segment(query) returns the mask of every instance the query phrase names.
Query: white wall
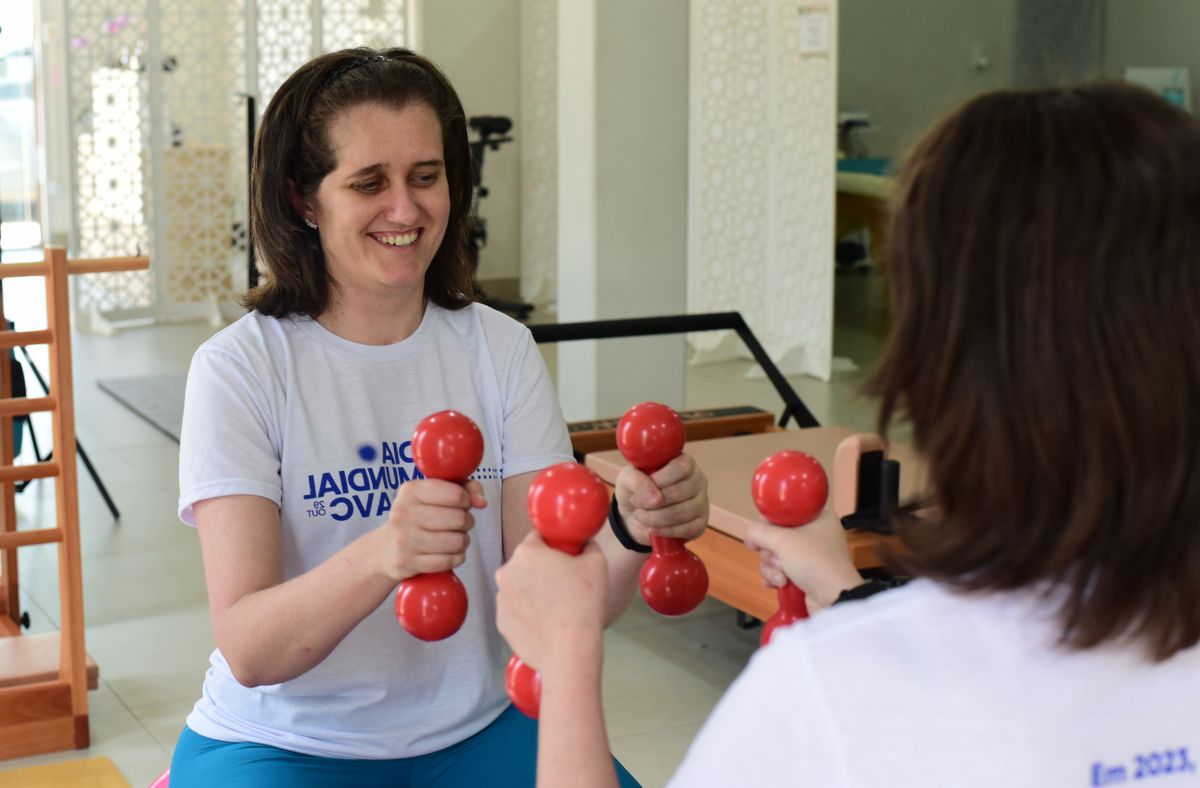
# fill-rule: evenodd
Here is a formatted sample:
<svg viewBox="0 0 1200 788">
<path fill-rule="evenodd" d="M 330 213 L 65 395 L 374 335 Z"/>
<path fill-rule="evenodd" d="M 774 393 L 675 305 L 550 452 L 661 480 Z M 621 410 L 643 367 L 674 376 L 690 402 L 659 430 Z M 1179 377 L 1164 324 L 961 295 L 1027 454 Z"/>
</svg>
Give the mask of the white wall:
<svg viewBox="0 0 1200 788">
<path fill-rule="evenodd" d="M 1013 68 L 1016 12 L 1016 0 L 839 0 L 838 108 L 870 112 L 873 128 L 859 137 L 869 148 L 872 156 L 895 157 L 942 113 L 961 100 L 984 91 L 1009 85 Z M 981 70 L 975 65 L 981 55 L 991 64 Z"/>
<path fill-rule="evenodd" d="M 1023 88 L 1051 87 L 1096 78 L 1102 75 L 1104 0 L 1016 0 L 1016 22 L 1015 61 L 1012 79 L 1013 86 Z"/>
<path fill-rule="evenodd" d="M 738 311 L 784 374 L 805 373 L 828 381 L 831 374 L 832 336 L 838 0 L 799 5 L 789 0 L 692 0 L 691 35 L 688 310 L 697 313 Z M 740 343 L 710 331 L 692 336 L 697 361 L 716 360 L 743 349 Z M 825 35 L 812 35 L 813 25 Z"/>
<path fill-rule="evenodd" d="M 558 318 L 562 322 L 680 314 L 686 307 L 688 84 L 688 0 L 558 0 Z M 570 342 L 559 347 L 557 388 L 568 420 L 618 416 L 639 401 L 654 400 L 679 408 L 683 405 L 686 358 L 682 335 L 596 342 Z"/>
<path fill-rule="evenodd" d="M 503 115 L 519 121 L 519 0 L 412 0 L 418 3 L 418 48 L 442 67 L 458 91 L 468 115 Z M 484 181 L 490 195 L 481 204 L 481 214 L 487 221 L 488 245 L 482 250 L 478 275 L 481 280 L 519 277 L 520 268 L 520 192 L 519 163 L 522 129 L 514 124 L 514 141 L 485 154 Z"/>
<path fill-rule="evenodd" d="M 1125 66 L 1149 66 L 1154 67 L 1185 66 L 1190 69 L 1193 110 L 1200 112 L 1200 5 L 1196 0 L 1107 0 L 1105 7 L 1105 42 L 1104 53 L 1105 71 L 1109 76 L 1120 77 Z"/>
</svg>

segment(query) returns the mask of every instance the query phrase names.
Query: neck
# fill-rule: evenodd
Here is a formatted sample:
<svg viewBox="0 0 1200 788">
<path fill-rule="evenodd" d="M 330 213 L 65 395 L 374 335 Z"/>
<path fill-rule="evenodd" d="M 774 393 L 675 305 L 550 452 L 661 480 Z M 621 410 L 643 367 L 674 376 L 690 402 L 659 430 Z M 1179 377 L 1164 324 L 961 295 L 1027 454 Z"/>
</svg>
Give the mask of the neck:
<svg viewBox="0 0 1200 788">
<path fill-rule="evenodd" d="M 317 322 L 333 333 L 350 341 L 368 345 L 386 345 L 401 341 L 412 335 L 420 325 L 425 311 L 425 301 L 423 292 L 418 290 L 401 297 L 374 299 L 347 304 L 334 293 L 329 307 L 316 318 Z"/>
</svg>

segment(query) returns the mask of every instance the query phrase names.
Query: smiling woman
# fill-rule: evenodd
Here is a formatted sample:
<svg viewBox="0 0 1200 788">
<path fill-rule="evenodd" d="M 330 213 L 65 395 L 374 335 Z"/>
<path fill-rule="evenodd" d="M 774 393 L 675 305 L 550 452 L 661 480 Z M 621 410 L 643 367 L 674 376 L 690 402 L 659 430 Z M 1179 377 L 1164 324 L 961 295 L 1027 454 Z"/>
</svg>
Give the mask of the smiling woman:
<svg viewBox="0 0 1200 788">
<path fill-rule="evenodd" d="M 538 726 L 510 707 L 502 683 L 504 648 L 495 624 L 494 573 L 532 528 L 523 501 L 534 474 L 572 457 L 567 431 L 542 358 L 525 326 L 481 304 L 464 250 L 472 184 L 465 116 L 455 91 L 435 65 L 410 50 L 348 50 L 323 56 L 298 69 L 274 95 L 259 127 L 252 167 L 253 234 L 267 276 L 244 300 L 252 311 L 198 349 L 189 372 L 180 443 L 180 518 L 198 528 L 216 644 L 202 694 L 179 738 L 171 768 L 171 785 L 532 785 Z M 471 418 L 484 436 L 480 466 L 466 484 L 422 477 L 403 446 L 423 417 L 450 408 Z M 451 637 L 428 643 L 409 635 L 396 621 L 391 597 L 398 584 L 416 575 L 454 569 L 470 599 L 466 621 Z M 663 509 L 656 526 L 693 539 L 707 519 L 704 477 L 688 459 L 665 468 L 663 488 L 631 471 L 617 486 L 618 505 L 628 512 Z M 612 589 L 605 609 L 611 621 L 628 604 L 644 554 L 627 550 L 610 534 L 601 539 Z M 637 785 L 618 764 L 622 784 Z"/>
<path fill-rule="evenodd" d="M 290 185 L 291 206 L 318 235 L 326 271 L 334 287 L 327 307 L 316 319 L 336 334 L 368 344 L 385 344 L 405 338 L 416 329 L 424 309 L 424 278 L 445 236 L 451 205 L 438 117 L 426 103 L 413 103 L 398 109 L 375 103 L 355 105 L 332 123 L 328 133 L 332 148 L 337 152 L 338 164 L 307 198 Z"/>
</svg>

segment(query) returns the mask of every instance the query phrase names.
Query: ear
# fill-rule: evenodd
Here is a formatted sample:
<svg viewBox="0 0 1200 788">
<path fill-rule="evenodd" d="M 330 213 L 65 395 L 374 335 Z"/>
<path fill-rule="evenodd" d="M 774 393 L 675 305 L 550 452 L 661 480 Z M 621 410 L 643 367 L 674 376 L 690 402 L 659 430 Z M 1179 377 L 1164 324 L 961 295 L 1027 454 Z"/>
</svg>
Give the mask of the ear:
<svg viewBox="0 0 1200 788">
<path fill-rule="evenodd" d="M 297 215 L 303 220 L 310 220 L 315 221 L 315 213 L 312 208 L 300 193 L 298 188 L 292 178 L 288 178 L 287 181 L 289 202 Z"/>
</svg>

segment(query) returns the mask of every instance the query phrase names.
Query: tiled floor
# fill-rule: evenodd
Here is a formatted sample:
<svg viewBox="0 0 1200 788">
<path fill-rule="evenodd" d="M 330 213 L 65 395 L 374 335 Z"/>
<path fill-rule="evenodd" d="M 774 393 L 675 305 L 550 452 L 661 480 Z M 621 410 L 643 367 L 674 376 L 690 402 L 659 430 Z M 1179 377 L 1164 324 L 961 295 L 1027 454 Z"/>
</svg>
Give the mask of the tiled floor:
<svg viewBox="0 0 1200 788">
<path fill-rule="evenodd" d="M 213 331 L 208 325 L 192 322 L 131 329 L 110 337 L 75 334 L 74 347 L 78 437 L 121 510 L 121 521 L 114 522 L 90 478 L 80 469 L 80 502 L 88 651 L 100 665 L 100 687 L 90 695 L 92 745 L 88 751 L 59 753 L 3 762 L 1 770 L 97 754 L 110 757 L 134 787 L 147 785 L 167 764 L 176 736 L 198 694 L 212 644 L 197 536 L 175 518 L 177 445 L 96 387 L 96 378 L 186 372 L 193 349 Z M 738 629 L 732 610 L 711 600 L 690 615 L 669 621 L 653 614 L 638 600 L 606 636 L 605 700 L 607 720 L 615 753 L 647 787 L 664 785 L 717 699 L 746 663 L 756 646 L 758 632 Z M 853 361 L 858 370 L 838 372 L 830 383 L 795 377 L 792 383 L 820 421 L 871 429 L 874 410 L 853 393 L 880 350 L 882 292 L 875 277 L 843 272 L 838 277 L 836 355 Z M 688 408 L 745 403 L 778 412 L 782 405 L 767 380 L 747 378 L 748 362 L 731 362 L 688 369 Z M 37 546 L 20 550 L 22 599 L 37 632 L 56 628 L 58 605 L 54 546 Z M 38 280 L 9 280 L 5 285 L 6 311 L 22 330 L 45 326 Z M 44 523 L 53 515 L 53 482 L 39 480 L 17 497 L 22 527 Z M 45 349 L 37 349 L 33 358 L 45 368 Z M 48 425 L 40 423 L 39 433 L 48 436 Z"/>
</svg>

